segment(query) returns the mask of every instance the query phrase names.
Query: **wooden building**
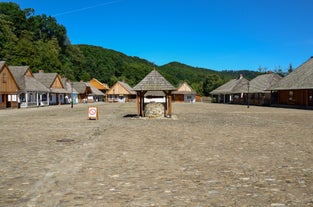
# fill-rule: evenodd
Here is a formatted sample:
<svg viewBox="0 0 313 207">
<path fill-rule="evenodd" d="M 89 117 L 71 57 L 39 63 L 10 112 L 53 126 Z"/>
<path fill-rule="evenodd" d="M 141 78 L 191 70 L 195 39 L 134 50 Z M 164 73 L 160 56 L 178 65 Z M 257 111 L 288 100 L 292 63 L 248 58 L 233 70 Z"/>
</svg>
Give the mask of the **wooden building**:
<svg viewBox="0 0 313 207">
<path fill-rule="evenodd" d="M 267 106 L 271 105 L 271 92 L 267 89 L 269 89 L 274 85 L 278 83 L 282 78 L 280 75 L 273 73 L 270 73 L 266 74 L 260 75 L 256 77 L 249 82 L 249 87 L 243 87 L 238 91 L 242 94 L 248 94 L 249 98 L 249 104 L 252 105 L 260 105 Z"/>
<path fill-rule="evenodd" d="M 136 93 L 133 89 L 132 87 L 131 87 L 126 83 L 122 81 L 118 81 L 111 87 L 107 93 L 107 101 L 110 102 L 120 102 L 120 103 L 133 101 L 136 100 Z"/>
<path fill-rule="evenodd" d="M 50 90 L 49 97 L 47 97 L 47 104 L 50 105 L 54 105 L 65 104 L 66 102 L 66 97 L 68 93 L 68 91 L 66 91 L 65 87 L 63 84 L 61 76 L 56 73 L 45 73 L 44 71 L 40 70 L 39 73 L 35 73 L 33 74 L 35 78 Z"/>
<path fill-rule="evenodd" d="M 233 79 L 212 91 L 210 93 L 216 101 L 218 103 L 230 103 L 243 104 L 247 103 L 247 93 L 243 93 L 242 91 L 246 88 L 248 91 L 249 80 L 245 79 L 241 74 L 240 77 L 236 79 Z"/>
<path fill-rule="evenodd" d="M 192 103 L 196 102 L 196 97 L 197 93 L 192 89 L 190 85 L 185 82 L 184 82 L 180 84 L 176 91 L 173 91 L 173 100 L 176 102 L 183 102 Z"/>
<path fill-rule="evenodd" d="M 161 74 L 154 69 L 142 80 L 137 84 L 134 88 L 137 94 L 137 115 L 141 116 L 145 116 L 145 101 L 144 97 L 147 92 L 152 91 L 162 91 L 166 96 L 166 97 L 164 105 L 164 116 L 167 117 L 171 117 L 172 113 L 172 92 L 176 90 L 176 88 L 169 83 Z"/>
<path fill-rule="evenodd" d="M 18 92 L 20 89 L 9 68 L 5 61 L 0 61 L 0 107 L 1 109 L 6 108 L 18 108 Z"/>
<path fill-rule="evenodd" d="M 274 105 L 302 108 L 313 108 L 313 56 L 305 62 L 288 75 L 280 80 L 277 84 L 270 88 L 272 94 L 273 104 Z"/>
<path fill-rule="evenodd" d="M 74 88 L 77 92 L 78 99 L 78 103 L 91 103 L 100 101 L 104 101 L 105 94 L 90 84 L 82 81 L 78 82 L 73 82 L 73 86 Z"/>
<path fill-rule="evenodd" d="M 49 95 L 50 90 L 37 80 L 33 75 L 29 67 L 30 66 L 9 66 L 9 68 L 13 75 L 19 87 L 18 95 L 19 101 L 19 106 L 22 107 L 31 107 L 38 106 L 49 105 L 49 100 L 46 98 L 50 96 Z"/>
<path fill-rule="evenodd" d="M 103 83 L 98 80 L 94 78 L 90 80 L 89 83 L 91 85 L 106 95 L 110 88 L 109 87 L 107 84 Z"/>
</svg>

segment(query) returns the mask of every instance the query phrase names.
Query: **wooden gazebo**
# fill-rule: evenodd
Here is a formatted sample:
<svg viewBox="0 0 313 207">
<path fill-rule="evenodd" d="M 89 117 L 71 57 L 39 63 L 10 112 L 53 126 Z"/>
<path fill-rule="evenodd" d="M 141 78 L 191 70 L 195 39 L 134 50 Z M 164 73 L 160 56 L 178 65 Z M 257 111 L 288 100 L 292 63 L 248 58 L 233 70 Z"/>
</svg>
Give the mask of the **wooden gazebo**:
<svg viewBox="0 0 313 207">
<path fill-rule="evenodd" d="M 145 94 L 149 91 L 162 91 L 165 93 L 166 97 L 165 99 L 164 114 L 165 117 L 171 117 L 172 113 L 172 91 L 175 91 L 176 89 L 173 85 L 168 82 L 161 74 L 154 69 L 142 80 L 133 88 L 135 92 L 136 90 L 137 96 L 136 100 L 137 104 L 137 115 L 142 116 L 144 116 L 144 112 L 145 108 L 144 98 Z"/>
</svg>

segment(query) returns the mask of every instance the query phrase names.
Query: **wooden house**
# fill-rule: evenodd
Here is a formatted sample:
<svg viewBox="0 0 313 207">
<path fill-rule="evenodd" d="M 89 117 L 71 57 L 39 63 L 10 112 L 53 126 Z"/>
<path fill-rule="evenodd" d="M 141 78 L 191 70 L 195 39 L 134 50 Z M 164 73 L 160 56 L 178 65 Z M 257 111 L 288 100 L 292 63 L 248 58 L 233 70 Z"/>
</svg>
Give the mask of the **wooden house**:
<svg viewBox="0 0 313 207">
<path fill-rule="evenodd" d="M 95 87 L 91 84 L 90 83 L 86 83 L 87 88 L 88 87 L 90 87 L 91 91 L 91 95 L 90 93 L 88 99 L 89 101 L 90 102 L 104 102 L 105 100 L 105 93 L 104 93 Z"/>
<path fill-rule="evenodd" d="M 6 108 L 18 108 L 18 92 L 20 89 L 17 83 L 8 66 L 5 61 L 0 61 L 0 107 L 1 109 Z"/>
<path fill-rule="evenodd" d="M 278 83 L 282 78 L 280 75 L 273 73 L 270 73 L 266 74 L 260 75 L 253 79 L 249 82 L 249 90 L 245 87 L 243 87 L 242 93 L 249 93 L 249 104 L 254 105 L 264 105 L 269 106 L 271 103 L 271 92 L 267 89 L 269 89 L 274 85 Z"/>
<path fill-rule="evenodd" d="M 39 73 L 35 73 L 33 74 L 35 78 L 50 90 L 49 96 L 47 99 L 47 101 L 49 105 L 64 104 L 66 103 L 66 100 L 67 92 L 63 84 L 61 76 L 56 73 L 45 73 L 44 71 L 40 70 Z"/>
<path fill-rule="evenodd" d="M 118 81 L 113 85 L 107 93 L 107 98 L 108 102 L 128 102 L 136 100 L 136 93 L 133 89 L 132 87 L 131 87 L 126 83 L 122 81 Z"/>
<path fill-rule="evenodd" d="M 197 93 L 192 89 L 190 85 L 185 82 L 184 82 L 180 84 L 176 91 L 173 91 L 173 100 L 176 102 L 185 102 L 192 103 L 196 102 L 196 95 Z"/>
<path fill-rule="evenodd" d="M 241 74 L 240 77 L 236 79 L 233 79 L 229 81 L 221 86 L 210 92 L 211 96 L 212 94 L 214 99 L 215 98 L 217 103 L 233 103 L 242 104 L 247 103 L 247 93 L 243 93 L 242 91 L 245 90 L 244 88 L 248 89 L 249 82 L 246 78 L 245 80 Z"/>
<path fill-rule="evenodd" d="M 172 92 L 176 90 L 176 88 L 169 83 L 161 74 L 154 69 L 139 82 L 134 88 L 136 92 L 137 96 L 137 114 L 140 116 L 145 116 L 145 101 L 144 97 L 147 92 L 154 91 L 152 92 L 162 91 L 165 95 L 166 96 L 164 106 L 164 116 L 168 116 L 171 117 L 172 113 Z"/>
<path fill-rule="evenodd" d="M 9 66 L 10 70 L 12 73 L 19 87 L 18 95 L 19 99 L 19 106 L 22 107 L 29 107 L 38 106 L 49 105 L 49 99 L 48 99 L 50 90 L 41 83 L 36 79 L 34 77 L 29 67 L 30 66 Z"/>
<path fill-rule="evenodd" d="M 82 82 L 73 82 L 73 86 L 76 91 L 77 91 L 78 99 L 78 103 L 91 103 L 99 101 L 104 101 L 105 94 L 103 93 L 99 90 L 91 85 L 91 84 L 80 81 Z"/>
<path fill-rule="evenodd" d="M 109 87 L 107 84 L 103 83 L 98 80 L 94 78 L 93 79 L 89 81 L 90 86 L 91 85 L 106 95 L 110 88 Z"/>
<path fill-rule="evenodd" d="M 272 95 L 273 105 L 277 105 L 293 107 L 306 108 L 313 108 L 313 57 L 305 62 L 288 75 L 281 79 L 277 84 L 270 88 Z"/>
</svg>

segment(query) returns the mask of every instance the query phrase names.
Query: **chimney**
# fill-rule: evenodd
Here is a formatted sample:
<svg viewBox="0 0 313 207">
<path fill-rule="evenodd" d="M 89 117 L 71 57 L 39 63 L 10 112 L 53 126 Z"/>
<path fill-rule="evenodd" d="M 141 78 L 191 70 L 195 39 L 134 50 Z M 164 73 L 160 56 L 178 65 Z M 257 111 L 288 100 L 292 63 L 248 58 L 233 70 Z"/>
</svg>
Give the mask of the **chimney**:
<svg viewBox="0 0 313 207">
<path fill-rule="evenodd" d="M 41 69 L 40 68 L 39 73 L 44 73 L 44 71 L 45 70 Z"/>
<path fill-rule="evenodd" d="M 242 79 L 243 78 L 243 74 L 240 74 L 239 77 L 239 79 Z"/>
</svg>

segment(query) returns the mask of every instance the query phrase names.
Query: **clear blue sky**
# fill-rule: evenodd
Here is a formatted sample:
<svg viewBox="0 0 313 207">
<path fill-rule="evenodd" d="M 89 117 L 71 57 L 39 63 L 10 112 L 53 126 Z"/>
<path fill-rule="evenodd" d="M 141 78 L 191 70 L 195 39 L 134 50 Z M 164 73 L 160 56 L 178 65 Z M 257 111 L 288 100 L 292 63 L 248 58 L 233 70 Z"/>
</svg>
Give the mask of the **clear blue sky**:
<svg viewBox="0 0 313 207">
<path fill-rule="evenodd" d="M 217 70 L 238 70 L 242 69 L 257 70 L 259 66 L 274 70 L 280 66 L 283 70 L 288 69 L 290 62 L 296 68 L 313 55 L 313 0 L 61 0 L 12 0 L 20 5 L 22 9 L 34 7 L 36 14 L 45 14 L 55 17 L 59 23 L 66 27 L 69 38 L 73 44 L 88 44 L 116 50 L 131 56 L 137 56 L 160 65 L 175 61 L 198 67 L 202 67 Z"/>
</svg>

